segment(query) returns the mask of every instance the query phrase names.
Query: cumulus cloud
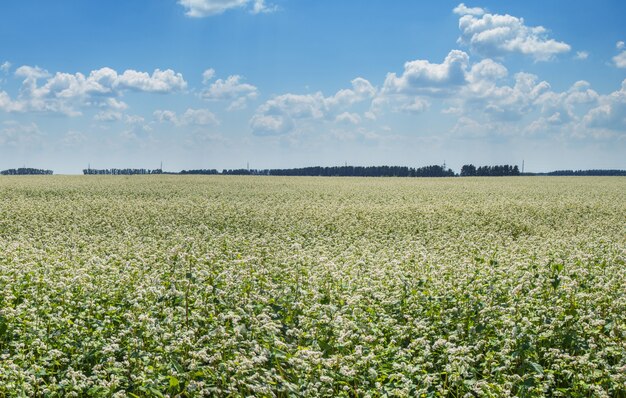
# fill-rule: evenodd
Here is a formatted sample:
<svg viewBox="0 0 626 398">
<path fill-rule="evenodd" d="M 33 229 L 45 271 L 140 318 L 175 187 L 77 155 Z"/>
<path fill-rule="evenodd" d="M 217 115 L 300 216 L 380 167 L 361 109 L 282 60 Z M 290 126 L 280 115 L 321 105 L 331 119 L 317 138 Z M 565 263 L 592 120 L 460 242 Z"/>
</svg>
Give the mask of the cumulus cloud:
<svg viewBox="0 0 626 398">
<path fill-rule="evenodd" d="M 400 107 L 400 110 L 404 112 L 416 114 L 421 113 L 425 111 L 430 107 L 430 103 L 426 100 L 422 98 L 414 98 L 413 101 L 405 104 Z"/>
<path fill-rule="evenodd" d="M 275 11 L 279 8 L 275 5 L 267 5 L 264 0 L 254 0 L 253 6 L 251 11 L 253 14 L 266 13 L 270 13 Z"/>
<path fill-rule="evenodd" d="M 531 132 L 540 132 L 544 133 L 551 130 L 558 130 L 570 134 L 579 134 L 582 116 L 592 107 L 596 106 L 600 96 L 593 90 L 588 82 L 584 81 L 578 81 L 570 87 L 567 91 L 561 92 L 555 92 L 551 90 L 546 91 L 539 96 L 534 102 L 534 106 L 536 106 L 540 112 L 541 116 L 530 124 L 527 129 Z"/>
<path fill-rule="evenodd" d="M 624 41 L 618 41 L 616 44 L 616 48 L 619 50 L 624 49 L 626 45 Z"/>
<path fill-rule="evenodd" d="M 356 125 L 360 123 L 361 122 L 361 118 L 360 117 L 357 113 L 344 112 L 340 114 L 334 119 L 338 122 Z"/>
<path fill-rule="evenodd" d="M 331 96 L 326 97 L 320 92 L 312 94 L 293 94 L 289 93 L 278 96 L 267 101 L 259 107 L 250 121 L 250 125 L 254 133 L 260 135 L 274 135 L 285 134 L 292 131 L 300 121 L 323 120 L 337 120 L 338 115 L 355 104 L 365 101 L 374 97 L 377 90 L 365 79 L 359 77 L 351 81 L 352 88 L 343 89 Z M 339 118 L 347 121 L 347 114 Z M 356 119 L 351 117 L 352 121 Z"/>
<path fill-rule="evenodd" d="M 175 112 L 168 110 L 157 110 L 155 111 L 154 111 L 153 115 L 156 120 L 161 123 L 169 122 L 174 123 L 178 123 L 178 119 Z"/>
<path fill-rule="evenodd" d="M 16 70 L 15 75 L 19 77 L 23 77 L 30 80 L 35 80 L 47 77 L 51 75 L 45 70 L 37 66 L 34 67 L 25 65 L 20 67 Z"/>
<path fill-rule="evenodd" d="M 137 115 L 126 115 L 124 119 L 124 122 L 127 124 L 142 124 L 145 122 L 145 118 L 141 116 Z"/>
<path fill-rule="evenodd" d="M 188 108 L 182 115 L 178 116 L 175 111 L 167 110 L 157 110 L 153 113 L 154 119 L 160 123 L 171 123 L 180 126 L 186 126 L 190 125 L 197 126 L 218 125 L 219 121 L 213 113 L 207 109 L 198 109 Z"/>
<path fill-rule="evenodd" d="M 181 122 L 184 124 L 201 126 L 210 125 L 215 125 L 219 124 L 218 120 L 213 113 L 206 109 L 195 109 L 189 108 L 184 113 L 181 118 Z"/>
<path fill-rule="evenodd" d="M 12 100 L 8 93 L 4 91 L 0 91 L 0 110 L 7 112 L 17 112 L 22 110 L 22 104 L 18 102 Z"/>
<path fill-rule="evenodd" d="M 261 114 L 257 113 L 250 119 L 250 125 L 253 131 L 257 135 L 280 135 L 288 133 L 294 128 L 294 120 L 286 115 Z"/>
<path fill-rule="evenodd" d="M 5 63 L 0 64 L 0 71 L 4 73 L 8 73 L 11 67 L 11 63 L 7 61 L 3 62 Z"/>
<path fill-rule="evenodd" d="M 622 51 L 622 52 L 615 56 L 613 58 L 614 65 L 619 68 L 626 68 L 626 51 Z"/>
<path fill-rule="evenodd" d="M 609 101 L 592 89 L 587 81 L 578 81 L 565 91 L 559 92 L 553 91 L 549 83 L 541 80 L 535 75 L 527 73 L 517 73 L 513 75 L 512 84 L 506 67 L 488 58 L 472 66 L 467 76 L 468 83 L 446 100 L 452 106 L 444 112 L 458 117 L 452 132 L 479 137 L 489 134 L 505 135 L 547 133 L 559 134 L 563 136 L 586 136 L 591 127 L 597 127 L 602 123 L 607 124 L 610 119 L 614 123 L 617 117 L 600 117 L 619 113 L 616 99 Z M 598 107 L 596 114 L 587 112 Z M 618 99 L 619 95 L 614 93 L 613 97 Z M 585 114 L 588 121 L 582 121 Z"/>
<path fill-rule="evenodd" d="M 202 97 L 209 100 L 216 100 L 230 101 L 229 109 L 240 109 L 245 108 L 247 101 L 255 99 L 258 95 L 258 88 L 248 83 L 242 83 L 242 77 L 238 75 L 232 75 L 225 79 L 218 79 L 206 89 L 202 91 Z"/>
<path fill-rule="evenodd" d="M 109 111 L 102 111 L 98 113 L 94 116 L 94 120 L 96 121 L 103 122 L 111 122 L 120 121 L 122 118 L 122 114 L 121 112 L 108 110 Z"/>
<path fill-rule="evenodd" d="M 384 81 L 383 92 L 387 94 L 437 94 L 448 91 L 451 87 L 462 85 L 466 82 L 466 73 L 469 62 L 469 57 L 465 52 L 457 50 L 452 50 L 441 64 L 432 63 L 426 60 L 416 60 L 405 63 L 403 73 L 399 76 L 394 73 L 389 73 Z"/>
<path fill-rule="evenodd" d="M 611 130 L 619 132 L 623 134 L 626 130 L 626 78 L 622 83 L 620 89 L 608 95 L 599 97 L 599 106 L 592 109 L 585 115 L 584 120 L 585 125 L 589 127 Z"/>
<path fill-rule="evenodd" d="M 481 16 L 486 13 L 484 9 L 479 7 L 475 7 L 471 8 L 466 6 L 464 3 L 460 3 L 458 6 L 453 9 L 453 12 L 458 15 L 468 15 Z"/>
<path fill-rule="evenodd" d="M 471 51 L 488 57 L 495 57 L 502 56 L 512 53 L 517 53 L 530 56 L 536 61 L 547 61 L 559 54 L 568 52 L 572 49 L 569 44 L 549 38 L 547 29 L 541 26 L 534 27 L 525 25 L 523 18 L 518 18 L 510 15 L 488 14 L 490 13 L 478 14 L 467 11 L 472 9 L 458 7 L 454 11 L 462 15 L 459 19 L 459 28 L 461 32 L 458 43 L 469 46 Z"/>
<path fill-rule="evenodd" d="M 472 66 L 468 76 L 468 81 L 473 84 L 492 83 L 506 77 L 508 75 L 508 71 L 506 67 L 500 63 L 496 62 L 491 59 L 484 59 Z"/>
<path fill-rule="evenodd" d="M 453 94 L 468 83 L 469 64 L 469 55 L 461 50 L 451 50 L 442 63 L 433 63 L 427 60 L 414 60 L 405 63 L 403 72 L 399 75 L 395 73 L 388 73 L 382 88 L 372 101 L 370 111 L 365 114 L 366 118 L 376 120 L 386 108 L 396 112 L 401 112 L 417 114 L 429 109 L 430 103 L 427 98 L 444 98 Z"/>
<path fill-rule="evenodd" d="M 187 85 L 182 75 L 170 69 L 164 70 L 157 69 L 151 74 L 128 69 L 121 74 L 110 68 L 106 67 L 92 71 L 87 75 L 80 73 L 75 74 L 58 72 L 53 75 L 40 67 L 22 66 L 15 71 L 15 76 L 23 78 L 19 96 L 16 100 L 11 100 L 6 93 L 0 96 L 0 108 L 11 111 L 39 111 L 61 113 L 73 116 L 81 114 L 79 108 L 92 106 L 118 111 L 126 109 L 127 105 L 119 99 L 126 90 L 153 93 L 169 93 L 185 89 Z M 96 120 L 110 120 L 117 116 L 113 113 L 105 111 L 96 116 Z"/>
<path fill-rule="evenodd" d="M 206 84 L 214 78 L 215 74 L 215 70 L 211 68 L 209 68 L 204 71 L 202 75 L 203 79 L 202 81 L 204 83 L 202 84 Z"/>
<path fill-rule="evenodd" d="M 186 16 L 198 18 L 212 16 L 221 14 L 230 9 L 244 8 L 248 7 L 250 12 L 254 14 L 274 12 L 276 10 L 276 6 L 266 4 L 264 0 L 179 0 L 178 3 L 186 9 Z"/>
<path fill-rule="evenodd" d="M 498 85 L 494 80 L 473 78 L 473 82 L 463 89 L 459 95 L 465 115 L 477 115 L 482 114 L 487 120 L 503 122 L 519 121 L 524 116 L 536 109 L 535 102 L 541 95 L 550 89 L 550 85 L 544 81 L 538 81 L 538 76 L 528 73 L 517 73 L 514 77 L 514 86 Z"/>
<path fill-rule="evenodd" d="M 146 92 L 165 93 L 183 90 L 187 85 L 181 73 L 177 73 L 170 69 L 163 71 L 157 69 L 150 75 L 146 72 L 141 72 L 133 70 L 127 70 L 117 78 L 117 85 L 123 88 Z"/>
<path fill-rule="evenodd" d="M 575 56 L 574 58 L 578 60 L 585 60 L 589 57 L 589 53 L 586 51 L 577 51 Z"/>
</svg>

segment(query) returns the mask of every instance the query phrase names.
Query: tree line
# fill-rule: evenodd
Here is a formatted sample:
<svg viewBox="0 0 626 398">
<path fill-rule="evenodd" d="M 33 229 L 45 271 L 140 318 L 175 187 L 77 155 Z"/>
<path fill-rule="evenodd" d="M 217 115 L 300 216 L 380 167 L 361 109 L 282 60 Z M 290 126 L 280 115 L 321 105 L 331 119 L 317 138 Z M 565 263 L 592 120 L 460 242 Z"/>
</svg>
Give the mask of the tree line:
<svg viewBox="0 0 626 398">
<path fill-rule="evenodd" d="M 163 171 L 160 169 L 147 169 L 141 168 L 137 169 L 133 168 L 117 169 L 118 168 L 104 169 L 96 169 L 88 168 L 83 170 L 83 174 L 86 175 L 133 175 L 156 174 L 163 174 Z"/>
<path fill-rule="evenodd" d="M 591 169 L 589 170 L 559 170 L 546 173 L 539 174 L 537 175 L 560 176 L 626 176 L 626 170 L 608 169 L 609 170 L 595 169 Z"/>
<path fill-rule="evenodd" d="M 0 175 L 52 175 L 54 171 L 50 170 L 33 168 L 19 168 L 15 169 L 9 169 L 0 171 Z"/>
<path fill-rule="evenodd" d="M 520 172 L 517 165 L 512 166 L 510 165 L 481 166 L 477 167 L 472 164 L 462 166 L 462 167 L 460 176 L 519 176 Z"/>
<path fill-rule="evenodd" d="M 183 170 L 178 173 L 178 174 L 189 175 L 213 175 L 220 174 L 217 169 L 195 169 L 191 170 Z"/>
<path fill-rule="evenodd" d="M 351 176 L 352 177 L 450 177 L 455 176 L 455 172 L 442 166 L 434 165 L 417 168 L 402 166 L 338 166 L 324 167 L 320 166 L 288 169 L 227 169 L 222 171 L 222 174 L 229 175 L 261 175 L 284 176 L 314 176 L 337 177 Z"/>
<path fill-rule="evenodd" d="M 186 175 L 249 175 L 282 176 L 314 176 L 339 177 L 475 177 L 518 176 L 522 175 L 529 176 L 537 175 L 556 176 L 626 176 L 626 170 L 561 170 L 544 173 L 521 173 L 517 165 L 492 165 L 476 166 L 472 164 L 467 164 L 462 166 L 460 173 L 456 173 L 443 165 L 433 165 L 415 168 L 404 166 L 320 166 L 285 169 L 250 169 L 246 168 L 234 169 L 224 169 L 220 172 L 216 169 L 198 169 L 182 170 L 178 172 L 167 172 L 160 169 L 135 169 L 131 168 L 119 169 L 84 169 L 83 173 L 87 175 L 124 175 L 163 174 Z M 2 174 L 19 174 L 18 170 L 38 170 L 38 169 L 13 169 L 3 171 Z M 36 172 L 27 173 L 23 172 L 20 174 L 52 174 L 51 170 L 40 170 Z"/>
</svg>

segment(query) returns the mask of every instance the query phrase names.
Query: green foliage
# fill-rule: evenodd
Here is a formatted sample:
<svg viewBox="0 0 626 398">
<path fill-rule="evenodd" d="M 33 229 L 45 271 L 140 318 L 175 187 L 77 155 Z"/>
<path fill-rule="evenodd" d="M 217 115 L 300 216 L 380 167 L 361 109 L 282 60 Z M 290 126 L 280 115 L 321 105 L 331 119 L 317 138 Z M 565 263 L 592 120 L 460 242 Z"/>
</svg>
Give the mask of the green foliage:
<svg viewBox="0 0 626 398">
<path fill-rule="evenodd" d="M 626 180 L 619 178 L 402 179 L 175 176 L 117 176 L 0 178 L 0 396 L 97 397 L 303 396 L 544 397 L 626 396 L 626 263 Z"/>
</svg>

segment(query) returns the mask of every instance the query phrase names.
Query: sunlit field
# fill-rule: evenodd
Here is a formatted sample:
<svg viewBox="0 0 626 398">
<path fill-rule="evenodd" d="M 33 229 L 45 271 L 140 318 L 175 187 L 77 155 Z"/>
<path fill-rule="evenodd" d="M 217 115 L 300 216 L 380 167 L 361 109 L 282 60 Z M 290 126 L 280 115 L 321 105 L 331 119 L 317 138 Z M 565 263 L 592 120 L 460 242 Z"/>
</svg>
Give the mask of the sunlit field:
<svg viewBox="0 0 626 398">
<path fill-rule="evenodd" d="M 0 396 L 139 396 L 274 396 L 625 397 L 626 391 L 626 178 L 543 177 L 416 179 L 190 176 L 40 176 L 0 178 Z"/>
</svg>

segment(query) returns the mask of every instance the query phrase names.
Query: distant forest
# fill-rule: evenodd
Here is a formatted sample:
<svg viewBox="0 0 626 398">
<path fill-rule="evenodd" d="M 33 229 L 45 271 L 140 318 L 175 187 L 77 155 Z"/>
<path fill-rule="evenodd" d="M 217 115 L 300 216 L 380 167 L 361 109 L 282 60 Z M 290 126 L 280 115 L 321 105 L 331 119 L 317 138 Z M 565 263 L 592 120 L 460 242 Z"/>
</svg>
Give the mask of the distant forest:
<svg viewBox="0 0 626 398">
<path fill-rule="evenodd" d="M 127 168 L 123 169 L 112 168 L 110 169 L 93 169 L 89 168 L 87 169 L 83 169 L 83 174 L 86 175 L 133 175 L 156 174 L 163 174 L 162 169 L 152 169 L 154 170 L 140 168 L 142 169 Z"/>
<path fill-rule="evenodd" d="M 346 166 L 324 167 L 311 167 L 288 169 L 279 169 L 251 170 L 245 169 L 223 170 L 222 174 L 233 175 L 262 175 L 285 176 L 341 176 L 370 177 L 451 177 L 455 176 L 454 171 L 438 165 L 432 165 L 419 168 L 414 168 L 403 166 Z"/>
<path fill-rule="evenodd" d="M 341 177 L 460 177 L 482 176 L 486 177 L 509 176 L 626 176 L 626 170 L 611 169 L 567 170 L 562 170 L 540 173 L 522 173 L 517 165 L 475 166 L 471 164 L 462 165 L 461 172 L 457 174 L 451 169 L 444 166 L 434 165 L 415 168 L 403 166 L 338 166 L 324 167 L 320 166 L 288 169 L 224 169 L 220 172 L 216 169 L 199 169 L 183 170 L 179 172 L 168 172 L 161 169 L 125 168 L 96 169 L 88 168 L 83 170 L 84 175 L 145 175 L 158 174 L 181 175 L 254 175 L 277 176 L 310 176 Z M 54 171 L 44 169 L 24 168 L 10 169 L 0 171 L 0 175 L 52 175 Z"/>
<path fill-rule="evenodd" d="M 9 169 L 0 171 L 0 175 L 52 175 L 54 171 L 50 170 L 31 168 L 18 168 L 16 169 Z"/>
<path fill-rule="evenodd" d="M 539 174 L 535 173 L 535 174 L 528 173 L 528 175 L 537 175 L 560 176 L 626 176 L 626 170 L 608 169 L 609 170 L 595 169 L 589 170 L 562 170 L 554 171 L 546 173 Z"/>
<path fill-rule="evenodd" d="M 438 165 L 433 165 L 416 168 L 401 166 L 338 166 L 324 167 L 320 166 L 299 168 L 283 169 L 224 169 L 220 172 L 216 169 L 199 169 L 183 170 L 179 172 L 167 172 L 160 169 L 151 170 L 147 169 L 84 169 L 83 174 L 114 175 L 149 174 L 209 175 L 254 175 L 277 176 L 314 176 L 337 177 L 465 177 L 476 176 L 492 177 L 503 176 L 608 176 L 626 176 L 626 170 L 562 170 L 544 173 L 521 173 L 517 165 L 474 166 L 472 163 L 463 166 L 458 174 L 451 169 Z"/>
</svg>

